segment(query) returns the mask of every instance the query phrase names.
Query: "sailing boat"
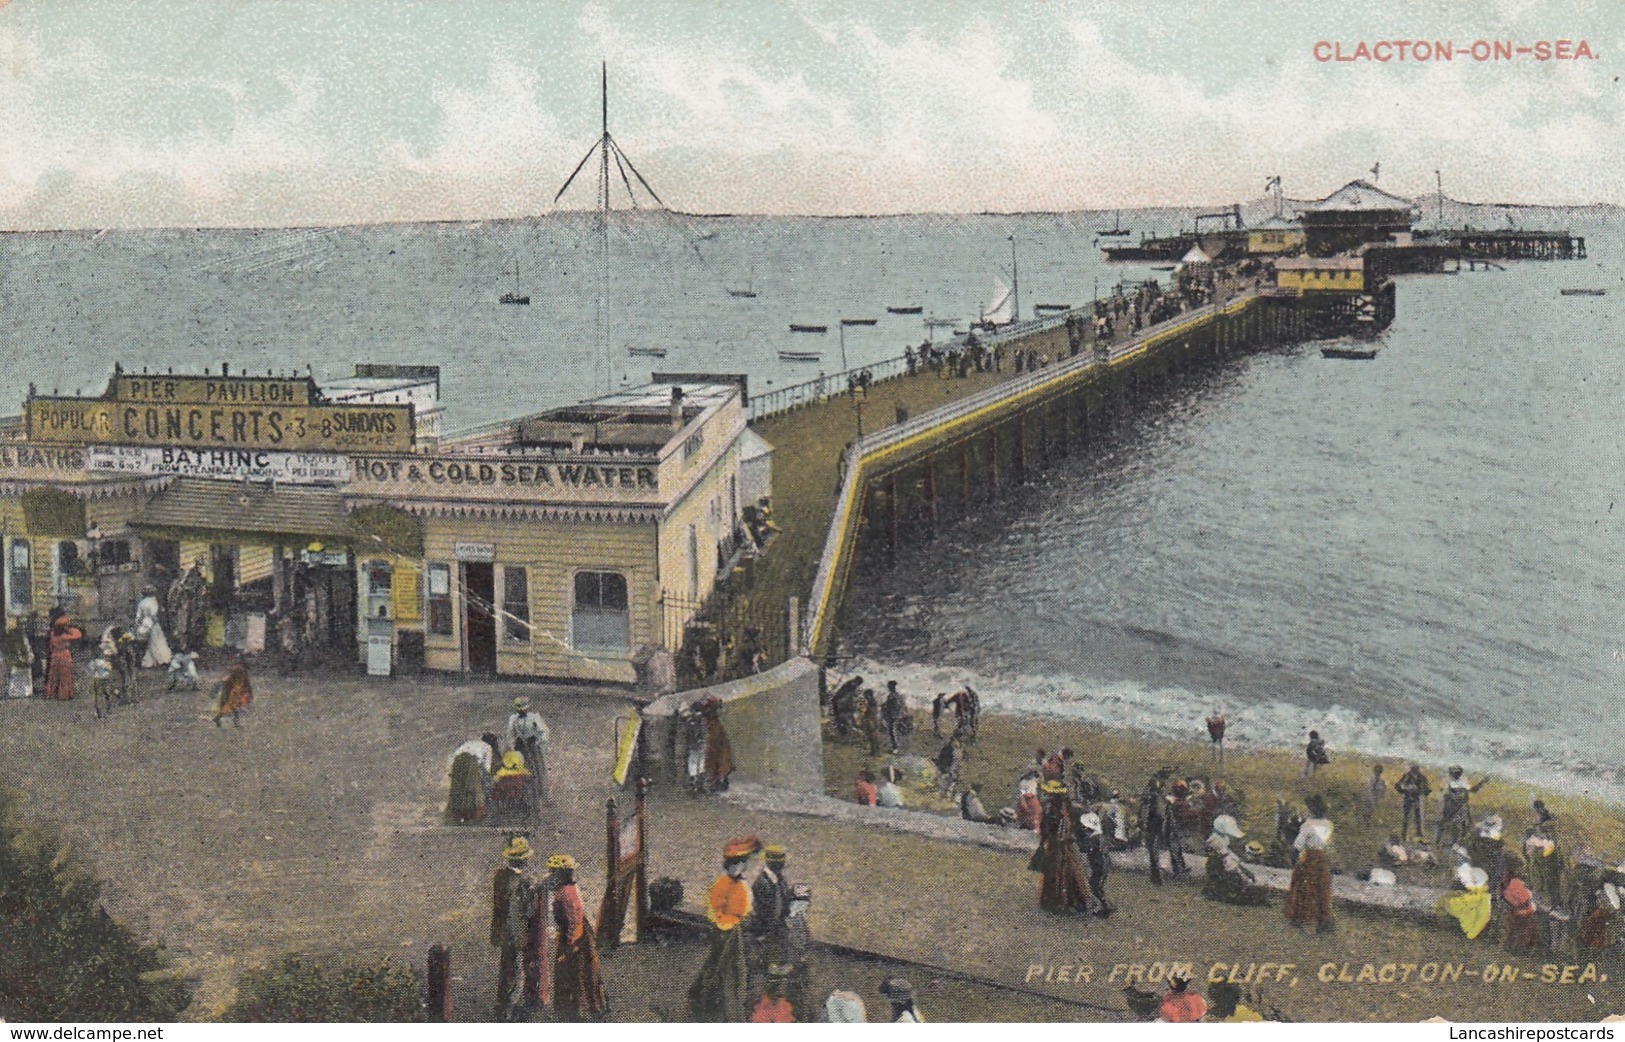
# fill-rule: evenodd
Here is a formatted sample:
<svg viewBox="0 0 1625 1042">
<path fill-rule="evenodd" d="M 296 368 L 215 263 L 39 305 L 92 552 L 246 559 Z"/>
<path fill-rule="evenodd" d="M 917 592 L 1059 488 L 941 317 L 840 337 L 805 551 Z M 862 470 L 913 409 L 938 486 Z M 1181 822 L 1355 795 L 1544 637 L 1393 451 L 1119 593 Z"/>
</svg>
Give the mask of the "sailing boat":
<svg viewBox="0 0 1625 1042">
<path fill-rule="evenodd" d="M 499 298 L 499 304 L 530 305 L 530 296 L 520 292 L 520 281 L 519 262 L 516 255 L 514 266 L 514 275 L 515 283 L 513 292 L 503 292 Z"/>
<path fill-rule="evenodd" d="M 982 311 L 978 325 L 982 328 L 990 330 L 1002 325 L 1009 325 L 1014 319 L 1013 290 L 1002 278 L 996 275 L 993 280 L 992 299 L 993 303 Z"/>
<path fill-rule="evenodd" d="M 1121 210 L 1118 210 L 1114 219 L 1114 227 L 1111 229 L 1097 229 L 1097 234 L 1101 236 L 1118 237 L 1130 235 L 1132 230 L 1121 226 Z"/>
</svg>

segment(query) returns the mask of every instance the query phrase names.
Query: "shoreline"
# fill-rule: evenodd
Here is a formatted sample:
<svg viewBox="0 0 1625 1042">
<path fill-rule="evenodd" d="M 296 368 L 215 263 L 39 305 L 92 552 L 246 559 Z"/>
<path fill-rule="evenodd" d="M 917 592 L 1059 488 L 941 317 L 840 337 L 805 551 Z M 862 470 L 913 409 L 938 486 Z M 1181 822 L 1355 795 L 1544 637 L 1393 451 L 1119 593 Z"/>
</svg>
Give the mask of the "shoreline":
<svg viewBox="0 0 1625 1042">
<path fill-rule="evenodd" d="M 1284 799 L 1301 813 L 1308 795 L 1322 795 L 1338 832 L 1332 856 L 1334 869 L 1352 874 L 1374 867 L 1381 843 L 1400 829 L 1401 799 L 1392 787 L 1411 761 L 1397 756 L 1375 756 L 1331 746 L 1331 762 L 1310 779 L 1302 778 L 1303 752 L 1279 747 L 1226 746 L 1222 770 L 1205 740 L 1173 739 L 1132 729 L 1055 716 L 984 709 L 977 741 L 968 746 L 962 781 L 980 783 L 983 804 L 991 814 L 1014 801 L 1016 778 L 1033 764 L 1035 749 L 1072 748 L 1086 771 L 1120 793 L 1131 822 L 1147 777 L 1164 767 L 1174 768 L 1174 777 L 1224 781 L 1241 805 L 1237 817 L 1248 838 L 1268 843 L 1274 835 L 1275 801 Z M 1571 857 L 1585 850 L 1610 866 L 1625 859 L 1625 822 L 1614 803 L 1597 797 L 1563 792 L 1487 772 L 1468 771 L 1469 782 L 1487 781 L 1471 798 L 1470 813 L 1474 825 L 1489 815 L 1500 815 L 1507 850 L 1520 852 L 1526 827 L 1534 823 L 1531 801 L 1540 797 L 1561 824 L 1564 853 Z M 896 759 L 885 751 L 872 758 L 862 737 L 839 739 L 825 723 L 825 793 L 849 801 L 852 781 L 858 769 L 879 770 Z M 1447 883 L 1452 858 L 1432 842 L 1447 772 L 1425 761 L 1421 763 L 1433 790 L 1423 804 L 1424 837 L 1442 863 L 1433 870 L 1403 873 L 1400 882 Z M 914 707 L 916 731 L 907 755 L 932 759 L 944 740 L 932 735 L 928 708 Z M 934 787 L 904 787 L 909 808 L 958 818 L 957 806 L 937 796 Z M 1375 763 L 1384 765 L 1385 792 L 1372 816 L 1365 813 L 1364 791 Z M 1193 839 L 1191 856 L 1200 862 L 1202 837 Z"/>
<path fill-rule="evenodd" d="M 1458 763 L 1471 775 L 1485 775 L 1556 798 L 1588 800 L 1604 805 L 1625 804 L 1625 776 L 1599 758 L 1555 750 L 1538 755 L 1457 722 L 1426 718 L 1417 722 L 1385 721 L 1340 704 L 1316 708 L 1266 695 L 1264 701 L 1241 703 L 1236 697 L 1196 691 L 1176 685 L 1155 686 L 1132 680 L 1101 681 L 1085 678 L 1039 674 L 981 673 L 969 666 L 927 666 L 912 662 L 884 662 L 860 654 L 841 675 L 861 674 L 880 687 L 891 678 L 910 696 L 917 718 L 929 719 L 931 692 L 956 690 L 969 682 L 981 696 L 984 714 L 1050 721 L 1057 732 L 1072 728 L 1116 730 L 1154 742 L 1207 745 L 1203 720 L 1218 705 L 1228 718 L 1227 750 L 1250 753 L 1283 752 L 1300 760 L 1308 730 L 1319 729 L 1335 755 L 1388 764 L 1417 761 L 1431 777 Z"/>
</svg>

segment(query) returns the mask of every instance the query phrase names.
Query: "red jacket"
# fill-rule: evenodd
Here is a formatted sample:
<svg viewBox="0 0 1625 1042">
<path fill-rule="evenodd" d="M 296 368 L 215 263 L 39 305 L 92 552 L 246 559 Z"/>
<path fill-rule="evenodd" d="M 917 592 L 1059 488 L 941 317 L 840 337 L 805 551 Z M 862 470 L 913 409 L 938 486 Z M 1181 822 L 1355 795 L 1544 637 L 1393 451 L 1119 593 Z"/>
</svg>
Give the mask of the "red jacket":
<svg viewBox="0 0 1625 1042">
<path fill-rule="evenodd" d="M 877 805 L 878 795 L 876 786 L 871 782 L 861 779 L 854 782 L 852 793 L 852 800 L 860 805 L 873 806 Z"/>
<path fill-rule="evenodd" d="M 1171 1023 L 1193 1023 L 1198 1021 L 1205 1015 L 1207 1007 L 1205 1001 L 1200 995 L 1189 992 L 1176 992 L 1170 991 L 1164 996 L 1159 1011 L 1159 1020 Z"/>
</svg>

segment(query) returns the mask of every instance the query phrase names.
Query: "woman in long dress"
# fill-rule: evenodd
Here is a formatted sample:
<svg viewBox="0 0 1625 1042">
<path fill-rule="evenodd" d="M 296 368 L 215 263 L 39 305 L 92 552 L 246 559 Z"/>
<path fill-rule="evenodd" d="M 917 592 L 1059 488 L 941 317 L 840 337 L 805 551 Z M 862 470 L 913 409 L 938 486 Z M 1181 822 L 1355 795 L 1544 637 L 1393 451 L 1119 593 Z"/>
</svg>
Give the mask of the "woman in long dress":
<svg viewBox="0 0 1625 1042">
<path fill-rule="evenodd" d="M 1293 845 L 1300 852 L 1293 868 L 1285 908 L 1287 919 L 1299 926 L 1314 926 L 1322 932 L 1332 927 L 1332 888 L 1327 850 L 1333 831 L 1333 825 L 1327 817 L 1324 802 L 1319 796 L 1312 796 L 1307 802 L 1310 817 L 1302 823 Z"/>
<path fill-rule="evenodd" d="M 49 653 L 45 689 L 46 698 L 57 700 L 72 700 L 74 696 L 74 667 L 72 655 L 73 644 L 82 638 L 82 631 L 75 627 L 67 615 L 62 615 L 53 622 L 48 642 Z"/>
<path fill-rule="evenodd" d="M 143 589 L 141 598 L 136 607 L 136 616 L 133 629 L 136 639 L 146 641 L 146 650 L 141 663 L 143 668 L 166 667 L 173 656 L 159 618 L 160 610 L 156 587 L 148 586 Z"/>
<path fill-rule="evenodd" d="M 498 760 L 500 753 L 497 736 L 487 731 L 478 739 L 463 743 L 453 753 L 449 761 L 450 791 L 445 814 L 448 821 L 454 823 L 478 822 L 485 817 L 487 792 L 491 784 L 491 765 Z"/>
<path fill-rule="evenodd" d="M 1058 913 L 1089 911 L 1090 893 L 1071 838 L 1072 808 L 1065 784 L 1052 780 L 1044 783 L 1042 790 L 1046 798 L 1041 821 L 1039 845 L 1028 867 L 1043 874 L 1039 900 L 1043 910 Z"/>
<path fill-rule="evenodd" d="M 213 719 L 216 726 L 220 726 L 222 717 L 229 713 L 233 717 L 234 726 L 240 726 L 239 713 L 251 704 L 253 695 L 250 679 L 245 661 L 239 659 L 230 669 L 218 686 L 216 710 Z"/>
<path fill-rule="evenodd" d="M 572 857 L 563 854 L 551 856 L 546 864 L 551 873 L 552 907 L 556 933 L 553 999 L 555 1010 L 561 1019 L 574 1020 L 599 1016 L 605 1012 L 608 1004 L 591 922 L 587 917 L 574 877 L 576 863 Z"/>
</svg>

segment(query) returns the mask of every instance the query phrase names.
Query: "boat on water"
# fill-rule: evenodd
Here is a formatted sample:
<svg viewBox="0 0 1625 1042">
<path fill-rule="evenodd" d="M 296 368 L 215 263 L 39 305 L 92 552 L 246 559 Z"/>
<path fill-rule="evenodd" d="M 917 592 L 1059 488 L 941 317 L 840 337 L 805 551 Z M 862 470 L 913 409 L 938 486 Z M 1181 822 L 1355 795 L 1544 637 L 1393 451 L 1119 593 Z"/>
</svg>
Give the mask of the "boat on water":
<svg viewBox="0 0 1625 1042">
<path fill-rule="evenodd" d="M 777 355 L 781 361 L 801 362 L 816 362 L 821 360 L 821 352 L 812 351 L 780 350 Z"/>
<path fill-rule="evenodd" d="M 917 305 L 909 305 L 907 306 L 888 306 L 886 310 L 889 314 L 906 315 L 918 315 L 922 313 L 924 307 Z"/>
<path fill-rule="evenodd" d="M 1131 235 L 1132 229 L 1121 227 L 1121 211 L 1118 210 L 1114 219 L 1114 226 L 1110 229 L 1097 229 L 1097 234 L 1106 237 L 1119 237 Z"/>
<path fill-rule="evenodd" d="M 663 347 L 634 346 L 627 346 L 628 355 L 635 356 L 661 358 L 667 357 L 667 349 Z"/>
<path fill-rule="evenodd" d="M 755 298 L 757 295 L 755 290 L 748 288 L 729 288 L 727 291 L 730 296 L 737 298 Z"/>
<path fill-rule="evenodd" d="M 516 256 L 514 266 L 514 287 L 512 291 L 502 293 L 499 297 L 499 303 L 513 305 L 530 305 L 530 295 L 520 292 L 520 273 L 518 260 Z"/>
<path fill-rule="evenodd" d="M 1606 295 L 1606 290 L 1599 288 L 1564 288 L 1560 290 L 1560 294 L 1564 296 L 1601 296 Z"/>
<path fill-rule="evenodd" d="M 1321 348 L 1323 358 L 1369 360 L 1376 358 L 1378 349 L 1374 347 L 1334 346 L 1326 346 Z"/>
<path fill-rule="evenodd" d="M 993 280 L 992 303 L 982 311 L 977 322 L 972 327 L 992 331 L 999 327 L 1011 324 L 1015 318 L 1013 288 L 996 275 Z"/>
<path fill-rule="evenodd" d="M 1042 313 L 1053 313 L 1066 312 L 1072 310 L 1072 306 L 1068 303 L 1051 304 L 1041 303 L 1034 305 L 1035 312 Z"/>
<path fill-rule="evenodd" d="M 827 332 L 827 325 L 822 325 L 800 324 L 792 323 L 788 326 L 791 332 L 806 333 L 823 333 Z"/>
<path fill-rule="evenodd" d="M 853 326 L 875 326 L 878 320 L 874 318 L 842 318 L 841 325 L 850 327 Z"/>
</svg>

